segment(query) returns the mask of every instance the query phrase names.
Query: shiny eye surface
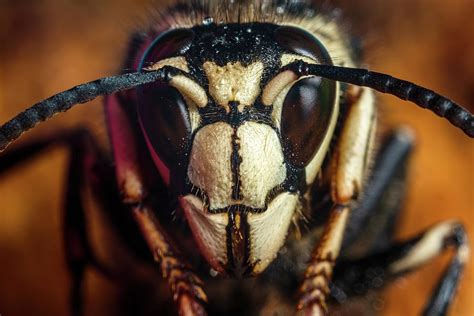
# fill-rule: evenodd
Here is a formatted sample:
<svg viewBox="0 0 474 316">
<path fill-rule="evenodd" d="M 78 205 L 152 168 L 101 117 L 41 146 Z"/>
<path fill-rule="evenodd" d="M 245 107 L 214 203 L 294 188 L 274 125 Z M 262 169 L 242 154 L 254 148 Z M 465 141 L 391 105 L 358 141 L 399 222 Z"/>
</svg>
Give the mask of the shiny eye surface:
<svg viewBox="0 0 474 316">
<path fill-rule="evenodd" d="M 194 31 L 187 29 L 176 29 L 165 33 L 157 37 L 146 51 L 141 60 L 140 64 L 140 68 L 144 68 L 149 66 L 159 61 L 167 58 L 174 57 L 184 54 L 189 48 L 195 36 Z"/>
<path fill-rule="evenodd" d="M 288 93 L 283 103 L 281 125 L 281 133 L 288 161 L 294 166 L 300 168 L 307 166 L 315 154 L 325 137 L 335 108 L 334 104 L 336 96 L 336 83 L 333 81 L 316 77 L 309 77 L 301 80 L 294 84 Z"/>
<path fill-rule="evenodd" d="M 332 61 L 328 52 L 322 43 L 310 33 L 300 28 L 289 26 L 283 26 L 276 29 L 274 35 L 277 42 L 281 47 L 291 53 L 312 58 L 322 64 L 332 65 Z"/>
<path fill-rule="evenodd" d="M 169 169 L 173 169 L 179 165 L 181 157 L 185 157 L 186 150 L 190 140 L 191 130 L 188 109 L 185 101 L 182 95 L 174 88 L 166 84 L 152 83 L 137 88 L 138 105 L 137 110 L 141 126 L 149 144 L 160 159 Z M 168 32 L 158 37 L 150 46 L 145 53 L 140 64 L 141 69 L 164 59 L 181 55 L 188 49 L 194 37 L 194 32 L 186 29 L 176 29 Z"/>
<path fill-rule="evenodd" d="M 181 94 L 174 88 L 164 85 L 149 85 L 152 87 L 144 87 L 140 92 L 138 107 L 138 112 L 142 128 L 150 144 L 155 152 L 169 169 L 173 169 L 176 165 L 178 159 L 185 156 L 186 150 L 190 140 L 191 130 L 189 116 L 187 106 Z"/>
<path fill-rule="evenodd" d="M 300 80 L 294 84 L 287 94 L 282 104 L 281 134 L 285 149 L 286 158 L 294 167 L 303 168 L 309 164 L 325 138 L 334 112 L 337 91 L 336 82 L 318 77 L 308 77 Z M 329 54 L 323 44 L 311 34 L 299 28 L 290 26 L 279 27 L 275 32 L 275 38 L 279 45 L 289 53 L 312 58 L 318 63 L 332 65 L 332 61 Z"/>
</svg>

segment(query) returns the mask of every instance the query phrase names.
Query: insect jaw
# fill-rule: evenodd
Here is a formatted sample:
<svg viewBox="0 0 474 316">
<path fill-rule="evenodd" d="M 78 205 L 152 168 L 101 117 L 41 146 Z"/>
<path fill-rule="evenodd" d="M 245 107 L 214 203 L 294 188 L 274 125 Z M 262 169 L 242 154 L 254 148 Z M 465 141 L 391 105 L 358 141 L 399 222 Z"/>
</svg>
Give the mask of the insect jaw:
<svg viewBox="0 0 474 316">
<path fill-rule="evenodd" d="M 266 211 L 258 213 L 250 212 L 248 207 L 241 205 L 232 205 L 228 207 L 226 212 L 216 214 L 209 211 L 207 205 L 200 199 L 193 195 L 187 195 L 180 198 L 180 205 L 183 210 L 196 242 L 201 252 L 213 269 L 223 275 L 242 277 L 257 275 L 263 272 L 275 258 L 283 245 L 299 199 L 296 193 L 282 192 L 270 203 Z"/>
<path fill-rule="evenodd" d="M 180 205 L 186 217 L 191 230 L 195 238 L 194 238 L 201 253 L 215 270 L 221 274 L 225 274 L 225 265 L 227 261 L 226 246 L 226 228 L 228 224 L 228 219 L 226 214 L 211 214 L 206 211 L 206 205 L 200 199 L 193 195 L 188 195 L 179 198 Z"/>
<path fill-rule="evenodd" d="M 283 150 L 275 128 L 259 122 L 247 121 L 236 127 L 222 121 L 203 126 L 197 131 L 193 141 L 188 168 L 188 179 L 195 189 L 193 193 L 180 197 L 180 203 L 196 242 L 202 254 L 213 268 L 221 274 L 240 276 L 259 274 L 273 261 L 284 241 L 298 201 L 298 191 L 293 183 L 297 177 L 293 177 L 285 164 Z"/>
</svg>

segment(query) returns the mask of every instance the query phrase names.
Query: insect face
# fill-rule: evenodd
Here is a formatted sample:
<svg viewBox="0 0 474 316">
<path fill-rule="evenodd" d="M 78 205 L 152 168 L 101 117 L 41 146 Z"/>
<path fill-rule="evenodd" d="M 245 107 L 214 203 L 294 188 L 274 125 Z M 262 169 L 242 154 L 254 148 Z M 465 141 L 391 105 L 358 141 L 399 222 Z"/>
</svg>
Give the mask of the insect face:
<svg viewBox="0 0 474 316">
<path fill-rule="evenodd" d="M 0 172 L 18 165 L 54 144 L 65 145 L 71 154 L 68 167 L 64 208 L 65 256 L 72 277 L 70 297 L 72 315 L 81 315 L 84 273 L 89 266 L 121 283 L 135 282 L 125 256 L 104 257 L 91 241 L 96 234 L 88 228 L 89 214 L 81 193 L 92 192 L 103 217 L 138 265 L 154 260 L 160 272 L 145 280 L 159 287 L 159 295 L 150 295 L 151 303 L 161 311 L 172 303 L 179 314 L 204 315 L 207 306 L 211 314 L 291 314 L 296 307 L 305 315 L 326 315 L 331 302 L 347 305 L 352 298 L 357 299 L 414 270 L 448 250 L 453 249 L 451 261 L 427 301 L 424 315 L 444 315 L 451 303 L 469 254 L 465 229 L 458 221 L 445 221 L 405 240 L 394 241 L 393 231 L 403 197 L 406 164 L 412 147 L 413 137 L 403 128 L 389 133 L 385 140 L 374 137 L 378 125 L 377 102 L 371 89 L 408 100 L 444 118 L 474 138 L 474 116 L 466 109 L 433 91 L 392 76 L 359 68 L 361 61 L 350 59 L 356 52 L 350 37 L 332 13 L 320 11 L 305 1 L 206 1 L 178 2 L 162 13 L 149 29 L 134 36 L 121 74 L 92 81 L 59 93 L 32 106 L 0 126 Z M 1 152 L 23 133 L 56 114 L 105 94 L 106 120 L 110 147 L 102 146 L 86 130 L 78 129 L 37 138 Z M 219 273 L 233 276 L 262 275 L 252 280 L 224 280 L 215 276 L 203 258 Z M 131 306 L 146 310 L 146 296 L 133 292 L 140 302 Z M 301 234 L 292 234 L 291 223 L 306 222 Z M 108 263 L 112 261 L 126 266 L 125 274 Z M 154 277 L 161 277 L 169 292 Z M 169 205 L 180 206 L 175 214 Z M 439 214 L 436 207 L 428 212 Z M 28 252 L 28 261 L 35 256 Z"/>
<path fill-rule="evenodd" d="M 162 175 L 178 193 L 181 206 L 201 251 L 213 268 L 221 273 L 238 274 L 257 274 L 263 271 L 274 258 L 283 244 L 301 197 L 313 180 L 325 154 L 334 129 L 338 111 L 338 83 L 314 76 L 299 78 L 281 71 L 282 67 L 296 60 L 304 60 L 310 63 L 333 64 L 326 50 L 314 36 L 300 28 L 270 24 L 243 24 L 217 25 L 213 23 L 188 29 L 172 30 L 158 38 L 142 57 L 141 68 L 154 69 L 170 66 L 183 70 L 186 75 L 173 78 L 169 85 L 154 83 L 138 89 L 138 111 L 142 127 L 155 162 Z"/>
</svg>

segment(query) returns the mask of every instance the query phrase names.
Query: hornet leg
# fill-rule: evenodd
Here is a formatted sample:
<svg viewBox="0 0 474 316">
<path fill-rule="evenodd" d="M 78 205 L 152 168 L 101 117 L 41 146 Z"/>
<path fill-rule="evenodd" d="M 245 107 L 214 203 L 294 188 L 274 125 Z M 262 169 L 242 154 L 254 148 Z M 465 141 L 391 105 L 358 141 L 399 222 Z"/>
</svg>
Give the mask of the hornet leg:
<svg viewBox="0 0 474 316">
<path fill-rule="evenodd" d="M 203 306 L 208 300 L 202 288 L 202 283 L 184 260 L 182 254 L 178 251 L 163 227 L 153 213 L 158 210 L 164 212 L 169 211 L 167 206 L 155 206 L 152 201 L 155 193 L 152 188 L 157 184 L 150 183 L 150 172 L 156 172 L 154 167 L 146 168 L 151 163 L 141 154 L 147 150 L 143 145 L 143 140 L 134 128 L 130 114 L 126 110 L 130 103 L 123 94 L 109 96 L 105 105 L 108 112 L 109 125 L 112 145 L 114 152 L 117 183 L 122 196 L 122 202 L 129 207 L 146 242 L 155 260 L 159 264 L 162 275 L 170 287 L 172 295 L 180 315 L 192 316 L 197 315 L 207 315 Z"/>
<path fill-rule="evenodd" d="M 364 295 L 368 290 L 382 287 L 395 278 L 412 271 L 431 261 L 449 249 L 454 249 L 455 253 L 450 263 L 439 280 L 424 309 L 423 316 L 440 316 L 445 315 L 455 295 L 464 266 L 469 256 L 469 248 L 465 231 L 462 225 L 454 221 L 446 221 L 434 226 L 423 233 L 406 241 L 393 243 L 388 249 L 359 259 L 343 261 L 336 266 L 334 273 L 334 282 L 331 288 L 332 296 L 341 303 L 351 296 Z"/>
<path fill-rule="evenodd" d="M 349 87 L 347 95 L 349 109 L 339 142 L 331 162 L 332 164 L 331 194 L 333 205 L 323 233 L 317 246 L 313 251 L 312 256 L 305 272 L 303 282 L 300 288 L 300 298 L 296 309 L 307 315 L 318 316 L 327 314 L 327 300 L 330 293 L 329 287 L 333 273 L 335 262 L 339 255 L 342 246 L 344 234 L 347 226 L 349 216 L 356 203 L 361 197 L 363 185 L 372 151 L 372 145 L 376 126 L 376 114 L 373 94 L 370 90 L 363 88 Z"/>
</svg>

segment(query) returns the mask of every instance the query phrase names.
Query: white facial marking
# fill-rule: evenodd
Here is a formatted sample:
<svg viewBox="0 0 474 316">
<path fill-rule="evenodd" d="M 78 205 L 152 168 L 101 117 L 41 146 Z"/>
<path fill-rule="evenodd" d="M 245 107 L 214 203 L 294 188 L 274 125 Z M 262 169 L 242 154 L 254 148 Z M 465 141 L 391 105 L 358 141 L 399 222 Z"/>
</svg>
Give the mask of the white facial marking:
<svg viewBox="0 0 474 316">
<path fill-rule="evenodd" d="M 200 188 L 206 192 L 208 196 L 211 210 L 227 207 L 231 204 L 232 190 L 232 171 L 231 166 L 232 142 L 233 128 L 227 124 L 220 122 L 205 126 L 197 132 L 193 144 L 188 171 L 188 177 L 192 184 Z"/>
<path fill-rule="evenodd" d="M 264 68 L 263 62 L 254 62 L 245 68 L 240 62 L 234 63 L 229 63 L 225 66 L 221 67 L 212 62 L 205 62 L 203 67 L 209 82 L 209 92 L 216 102 L 228 112 L 230 111 L 228 103 L 235 100 L 244 106 L 252 106 L 260 93 L 260 83 Z"/>
<path fill-rule="evenodd" d="M 182 94 L 189 98 L 199 107 L 204 107 L 207 105 L 208 101 L 207 95 L 205 91 L 201 86 L 191 79 L 185 76 L 177 75 L 171 79 L 170 84 L 172 86 L 179 90 Z"/>
<path fill-rule="evenodd" d="M 215 270 L 221 273 L 225 272 L 222 265 L 227 263 L 226 231 L 226 227 L 228 223 L 228 217 L 227 213 L 213 214 L 208 213 L 201 200 L 192 195 L 190 195 L 180 198 L 180 203 L 188 222 L 194 237 L 202 254 Z"/>
<path fill-rule="evenodd" d="M 176 76 L 171 80 L 170 85 L 178 89 L 183 96 L 188 108 L 190 117 L 192 132 L 200 125 L 200 116 L 197 107 L 203 107 L 207 105 L 208 99 L 205 90 L 194 81 L 184 76 Z M 188 64 L 185 58 L 180 56 L 181 57 L 174 57 L 158 61 L 158 62 L 144 69 L 151 71 L 158 70 L 166 66 L 170 66 L 181 70 L 189 74 L 189 69 Z"/>
<path fill-rule="evenodd" d="M 158 70 L 166 66 L 170 66 L 181 70 L 188 73 L 189 69 L 188 64 L 185 58 L 186 57 L 172 57 L 174 58 L 170 58 L 162 60 L 161 60 L 148 67 L 144 68 L 146 70 L 151 70 L 149 71 Z"/>
<path fill-rule="evenodd" d="M 288 93 L 295 83 L 299 81 L 295 81 L 283 88 L 273 102 L 272 120 L 275 125 L 279 130 L 281 129 L 281 125 L 282 113 L 283 104 Z"/>
<path fill-rule="evenodd" d="M 279 249 L 283 246 L 290 225 L 298 202 L 298 195 L 292 194 L 286 192 L 279 195 L 269 204 L 268 209 L 264 212 L 258 214 L 248 213 L 248 222 L 250 229 L 250 263 L 255 264 L 253 273 L 257 274 L 262 272 L 276 257 Z"/>
<path fill-rule="evenodd" d="M 193 132 L 200 126 L 201 122 L 201 116 L 199 113 L 198 107 L 196 103 L 185 95 L 183 95 L 183 99 L 185 100 L 188 110 L 189 114 L 189 118 L 191 127 L 191 131 Z"/>
<path fill-rule="evenodd" d="M 267 84 L 262 93 L 262 104 L 269 106 L 276 102 L 277 98 L 281 96 L 283 91 L 286 91 L 285 96 L 292 84 L 305 77 L 299 77 L 292 71 L 288 70 L 280 73 L 276 76 Z M 281 58 L 282 67 L 283 67 L 295 61 L 300 60 L 310 64 L 316 64 L 316 61 L 308 57 L 292 54 L 284 54 Z"/>
<path fill-rule="evenodd" d="M 284 181 L 286 177 L 286 167 L 284 163 L 283 151 L 280 142 L 276 133 L 270 126 L 253 122 L 247 122 L 238 128 L 237 134 L 240 146 L 239 155 L 242 160 L 240 167 L 241 194 L 243 198 L 241 204 L 252 207 L 261 208 L 265 206 L 265 200 L 269 191 Z"/>
<path fill-rule="evenodd" d="M 312 64 L 316 64 L 317 62 L 313 59 L 309 57 L 295 54 L 283 54 L 281 58 L 281 62 L 282 66 L 283 67 L 292 63 L 296 61 L 300 60 L 307 63 Z"/>
<path fill-rule="evenodd" d="M 288 70 L 279 74 L 272 79 L 267 85 L 264 89 L 262 95 L 262 103 L 267 106 L 271 106 L 284 89 L 288 87 L 293 83 L 296 82 L 298 78 L 296 74 L 292 71 Z"/>
</svg>

